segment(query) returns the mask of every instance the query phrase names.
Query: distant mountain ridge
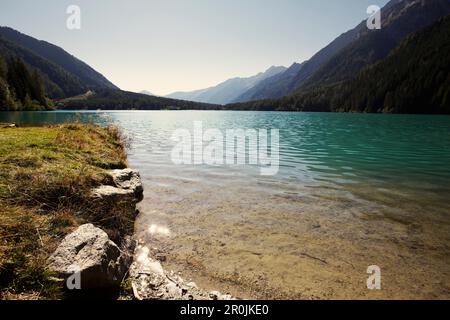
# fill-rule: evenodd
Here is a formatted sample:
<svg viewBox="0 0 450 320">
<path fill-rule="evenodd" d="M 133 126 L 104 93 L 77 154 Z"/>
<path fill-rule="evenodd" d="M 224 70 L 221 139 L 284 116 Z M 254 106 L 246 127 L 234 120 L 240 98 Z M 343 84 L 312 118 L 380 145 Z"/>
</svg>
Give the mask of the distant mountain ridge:
<svg viewBox="0 0 450 320">
<path fill-rule="evenodd" d="M 328 45 L 317 53 L 307 61 L 301 64 L 301 69 L 299 64 L 295 64 L 283 73 L 272 79 L 270 77 L 264 82 L 257 85 L 248 92 L 241 95 L 235 102 L 241 102 L 280 97 L 287 95 L 295 90 L 299 78 L 305 78 L 314 73 L 318 68 L 320 66 L 338 52 L 357 39 L 359 33 L 365 28 L 366 28 L 365 23 L 361 23 L 355 28 L 342 34 Z"/>
<path fill-rule="evenodd" d="M 71 55 L 61 48 L 45 41 L 38 40 L 8 27 L 0 27 L 0 53 L 7 58 L 10 57 L 19 56 L 25 63 L 31 67 L 39 70 L 46 80 L 47 91 L 52 98 L 61 98 L 81 94 L 89 90 L 108 89 L 119 89 L 98 72 L 82 61 Z"/>
<path fill-rule="evenodd" d="M 235 78 L 227 80 L 213 87 L 189 92 L 176 92 L 168 95 L 165 97 L 172 98 L 206 103 L 225 104 L 235 101 L 240 95 L 249 90 L 262 81 L 268 78 L 284 72 L 287 68 L 280 66 L 271 66 L 269 69 L 254 76 L 246 78 Z"/>
<path fill-rule="evenodd" d="M 382 30 L 368 30 L 365 21 L 362 22 L 353 29 L 346 32 L 337 38 L 302 65 L 301 69 L 293 76 L 287 71 L 275 77 L 267 79 L 239 97 L 235 102 L 241 102 L 283 97 L 300 90 L 309 88 L 319 84 L 329 84 L 348 79 L 364 68 L 387 57 L 390 51 L 398 45 L 403 38 L 410 34 L 426 27 L 450 13 L 450 0 L 390 0 L 382 10 Z"/>
<path fill-rule="evenodd" d="M 151 92 L 147 90 L 143 90 L 139 92 L 139 94 L 143 94 L 151 96 L 155 96 L 156 95 Z"/>
<path fill-rule="evenodd" d="M 409 35 L 384 59 L 360 71 L 351 79 L 331 84 L 317 85 L 313 87 L 301 89 L 294 94 L 282 98 L 261 100 L 225 106 L 229 110 L 268 110 L 291 111 L 334 112 L 398 113 L 417 114 L 450 114 L 450 14 L 428 27 Z"/>
<path fill-rule="evenodd" d="M 240 102 L 256 100 L 264 98 L 267 96 L 272 97 L 277 97 L 284 92 L 283 88 L 291 82 L 293 78 L 297 75 L 306 63 L 306 62 L 299 64 L 300 63 L 295 63 L 285 70 L 285 71 L 273 76 L 267 78 L 261 81 L 251 88 L 236 98 L 231 102 Z M 259 93 L 261 92 L 265 93 L 262 95 Z"/>
<path fill-rule="evenodd" d="M 447 69 L 448 58 L 431 50 L 428 55 L 419 47 L 410 42 L 404 46 L 404 40 L 425 42 L 424 37 L 411 37 L 427 28 L 443 17 L 450 15 L 450 0 L 391 0 L 382 10 L 382 30 L 368 30 L 364 22 L 338 37 L 309 60 L 302 63 L 295 63 L 288 68 L 272 67 L 265 72 L 249 78 L 232 78 L 214 87 L 190 92 L 180 92 L 168 95 L 173 99 L 122 91 L 89 66 L 58 47 L 32 38 L 7 27 L 0 27 L 0 55 L 6 62 L 0 69 L 11 66 L 17 71 L 15 78 L 4 72 L 0 84 L 0 93 L 10 100 L 19 97 L 22 102 L 26 100 L 43 101 L 48 97 L 57 100 L 56 105 L 61 108 L 76 109 L 231 109 L 311 111 L 390 112 L 406 113 L 423 111 L 415 102 L 420 101 L 432 104 L 428 111 L 433 113 L 448 112 L 449 92 L 440 83 L 448 84 L 448 77 L 442 71 Z M 13 83 L 19 90 L 21 77 L 27 88 L 22 93 L 11 89 Z M 440 47 L 436 39 L 445 42 L 444 33 L 440 33 L 431 44 Z M 410 64 L 405 66 L 399 58 L 385 61 L 395 53 Z M 416 65 L 426 62 L 430 69 L 428 76 L 423 74 L 427 70 Z M 422 54 L 422 61 L 418 57 L 406 58 L 408 49 L 413 54 Z M 429 56 L 443 61 L 443 65 L 428 60 Z M 389 73 L 402 75 L 405 79 L 391 78 Z M 399 71 L 391 61 L 395 61 L 404 68 Z M 370 88 L 357 81 L 366 81 L 375 87 Z M 45 87 L 44 100 L 40 88 L 41 81 Z M 376 65 L 386 66 L 388 71 L 382 72 Z M 29 85 L 31 79 L 40 79 L 36 85 Z M 407 92 L 417 100 L 410 100 L 403 92 Z M 16 76 L 26 74 L 22 69 L 29 69 L 28 76 Z M 385 79 L 389 79 L 389 87 L 385 85 Z M 432 101 L 426 97 L 427 93 L 433 97 Z M 430 83 L 440 89 L 429 87 Z M 399 44 L 403 44 L 402 50 L 398 49 Z M 370 81 L 372 75 L 377 81 Z M 27 94 L 34 91 L 40 94 Z M 411 67 L 410 73 L 404 71 Z M 404 105 L 406 100 L 411 106 Z M 447 47 L 441 47 L 443 53 Z M 212 104 L 228 104 L 223 106 Z M 249 103 L 238 102 L 253 101 Z"/>
<path fill-rule="evenodd" d="M 364 68 L 373 64 L 387 57 L 392 50 L 407 36 L 417 31 L 424 29 L 446 15 L 450 14 L 450 0 L 396 0 L 389 3 L 389 5 L 382 10 L 382 28 L 379 30 L 369 30 L 366 28 L 360 33 L 357 40 L 353 42 L 335 55 L 308 77 L 306 79 L 303 74 L 299 73 L 294 83 L 295 91 L 299 92 L 303 89 L 321 85 L 331 84 L 349 79 Z"/>
</svg>

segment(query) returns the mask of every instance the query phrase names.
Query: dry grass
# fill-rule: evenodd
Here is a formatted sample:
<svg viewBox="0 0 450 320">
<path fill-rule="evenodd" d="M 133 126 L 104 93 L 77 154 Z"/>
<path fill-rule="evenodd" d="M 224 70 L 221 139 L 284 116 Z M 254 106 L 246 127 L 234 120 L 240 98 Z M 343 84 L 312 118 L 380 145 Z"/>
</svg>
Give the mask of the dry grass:
<svg viewBox="0 0 450 320">
<path fill-rule="evenodd" d="M 64 236 L 82 223 L 93 222 L 104 227 L 112 233 L 129 232 L 132 227 L 132 217 L 121 217 L 118 210 L 108 218 L 111 208 L 96 208 L 89 199 L 90 188 L 103 184 L 112 184 L 105 169 L 126 168 L 126 155 L 122 137 L 117 128 L 113 127 L 102 128 L 92 125 L 71 124 L 62 126 L 22 128 L 0 128 L 0 298 L 19 298 L 23 296 L 30 296 L 47 299 L 60 297 L 59 285 L 52 280 L 52 276 L 46 268 L 46 260 Z"/>
</svg>

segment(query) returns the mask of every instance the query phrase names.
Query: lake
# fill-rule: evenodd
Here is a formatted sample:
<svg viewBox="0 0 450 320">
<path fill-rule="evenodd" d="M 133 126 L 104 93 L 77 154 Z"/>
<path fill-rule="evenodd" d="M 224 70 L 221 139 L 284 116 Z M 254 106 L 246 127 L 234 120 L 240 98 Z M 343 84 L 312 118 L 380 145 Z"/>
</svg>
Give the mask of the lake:
<svg viewBox="0 0 450 320">
<path fill-rule="evenodd" d="M 140 242 L 149 247 L 167 269 L 176 271 L 201 286 L 226 292 L 246 298 L 293 298 L 297 299 L 340 298 L 449 298 L 450 287 L 450 116 L 343 114 L 335 113 L 226 112 L 222 111 L 152 111 L 74 112 L 0 112 L 0 122 L 13 122 L 19 124 L 54 124 L 72 121 L 88 121 L 103 124 L 118 124 L 130 142 L 129 165 L 141 172 L 145 188 L 145 195 L 136 224 L 136 235 Z M 170 139 L 175 130 L 182 128 L 192 131 L 194 121 L 201 121 L 204 128 L 229 129 L 279 129 L 279 172 L 273 176 L 262 176 L 257 165 L 232 166 L 186 165 L 174 164 L 170 155 L 176 143 Z M 367 268 L 372 265 L 380 266 L 382 276 L 382 290 L 367 290 Z"/>
</svg>

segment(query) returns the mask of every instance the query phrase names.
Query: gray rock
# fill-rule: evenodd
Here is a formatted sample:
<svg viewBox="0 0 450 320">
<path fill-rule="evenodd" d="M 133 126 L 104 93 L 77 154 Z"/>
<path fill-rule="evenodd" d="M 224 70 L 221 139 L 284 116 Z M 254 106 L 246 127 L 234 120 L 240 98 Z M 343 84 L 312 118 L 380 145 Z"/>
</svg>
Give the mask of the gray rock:
<svg viewBox="0 0 450 320">
<path fill-rule="evenodd" d="M 173 272 L 166 272 L 159 261 L 153 258 L 149 248 L 139 244 L 135 253 L 135 258 L 130 270 L 130 275 L 134 296 L 139 300 L 229 300 L 236 300 L 230 295 L 224 295 L 216 291 L 210 293 L 198 288 L 196 284 L 192 282 L 186 282 L 179 276 Z"/>
<path fill-rule="evenodd" d="M 212 291 L 209 293 L 209 297 L 213 300 L 218 300 L 221 294 L 219 293 L 221 292 L 216 291 Z"/>
<path fill-rule="evenodd" d="M 107 200 L 105 199 L 112 200 L 130 200 L 134 199 L 134 194 L 132 190 L 123 189 L 111 186 L 105 185 L 103 185 L 99 187 L 92 190 L 92 196 L 95 198 L 102 199 Z"/>
<path fill-rule="evenodd" d="M 111 241 L 105 232 L 91 224 L 86 224 L 81 226 L 71 234 L 67 235 L 56 250 L 48 260 L 50 270 L 56 272 L 65 278 L 73 276 L 75 272 L 79 273 L 81 289 L 111 288 L 119 285 L 128 269 L 125 259 L 122 258 L 122 252 L 115 243 Z"/>
<path fill-rule="evenodd" d="M 105 202 L 114 202 L 116 203 L 124 201 L 131 203 L 136 203 L 142 200 L 143 196 L 143 188 L 139 172 L 135 170 L 129 169 L 125 169 L 121 170 L 114 170 L 110 172 L 112 178 L 115 186 L 104 185 L 99 187 L 92 190 L 92 197 L 97 200 Z"/>
<path fill-rule="evenodd" d="M 113 170 L 111 173 L 114 182 L 117 187 L 122 189 L 132 191 L 136 198 L 141 199 L 143 194 L 143 187 L 139 172 L 135 170 L 127 168 L 122 170 Z"/>
</svg>

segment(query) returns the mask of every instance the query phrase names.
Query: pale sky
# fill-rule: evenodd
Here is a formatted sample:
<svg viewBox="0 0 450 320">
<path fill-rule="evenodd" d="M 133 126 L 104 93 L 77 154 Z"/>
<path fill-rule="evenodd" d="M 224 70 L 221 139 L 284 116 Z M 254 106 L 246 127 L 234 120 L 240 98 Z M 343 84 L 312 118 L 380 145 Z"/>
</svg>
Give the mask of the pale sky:
<svg viewBox="0 0 450 320">
<path fill-rule="evenodd" d="M 123 90 L 137 91 L 148 90 L 155 94 L 163 95 L 176 91 L 187 91 L 213 86 L 229 78 L 250 76 L 265 70 L 273 65 L 288 65 L 306 60 L 340 34 L 352 28 L 367 17 L 366 8 L 373 4 L 383 6 L 389 0 L 127 0 L 42 0 L 38 1 L 22 0 L 0 0 L 0 25 L 11 27 L 31 36 L 58 45 L 94 68 Z M 67 30 L 66 25 L 67 15 L 66 10 L 69 5 L 78 5 L 81 9 L 81 30 Z"/>
</svg>

